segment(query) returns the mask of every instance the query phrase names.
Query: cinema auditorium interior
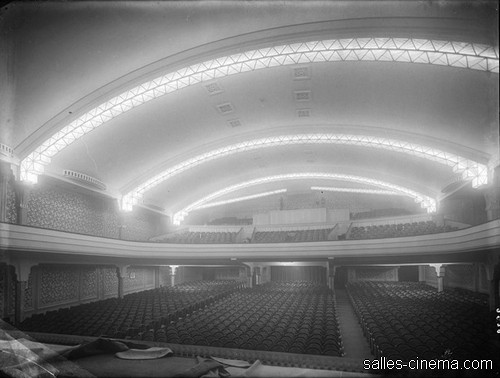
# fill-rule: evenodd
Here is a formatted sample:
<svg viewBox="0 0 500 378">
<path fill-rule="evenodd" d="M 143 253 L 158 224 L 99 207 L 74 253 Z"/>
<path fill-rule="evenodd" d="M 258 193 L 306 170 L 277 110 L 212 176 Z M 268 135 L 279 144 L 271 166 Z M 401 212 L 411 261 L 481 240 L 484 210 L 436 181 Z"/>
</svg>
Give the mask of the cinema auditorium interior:
<svg viewBox="0 0 500 378">
<path fill-rule="evenodd" d="M 500 199 L 498 1 L 423 1 L 80 1 L 4 2 L 0 14 L 0 376 L 5 377 L 403 377 L 500 377 Z"/>
</svg>

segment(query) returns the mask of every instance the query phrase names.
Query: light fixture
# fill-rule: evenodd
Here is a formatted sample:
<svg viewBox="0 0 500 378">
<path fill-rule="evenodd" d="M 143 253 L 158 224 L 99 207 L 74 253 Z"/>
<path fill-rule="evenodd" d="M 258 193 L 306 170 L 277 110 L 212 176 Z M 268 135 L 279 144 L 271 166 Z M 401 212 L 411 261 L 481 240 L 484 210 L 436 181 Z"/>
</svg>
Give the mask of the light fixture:
<svg viewBox="0 0 500 378">
<path fill-rule="evenodd" d="M 330 62 L 359 61 L 381 61 L 426 64 L 464 68 L 499 73 L 498 51 L 492 46 L 474 43 L 407 38 L 374 37 L 372 38 L 352 38 L 323 40 L 272 46 L 217 58 L 191 65 L 144 82 L 113 97 L 79 116 L 46 140 L 20 162 L 20 177 L 22 181 L 37 182 L 36 177 L 44 172 L 44 167 L 49 164 L 54 156 L 76 140 L 119 115 L 154 99 L 176 91 L 186 87 L 224 77 L 251 71 L 282 66 Z M 481 179 L 477 179 L 472 185 L 479 185 L 483 183 Z"/>
<path fill-rule="evenodd" d="M 368 194 L 389 195 L 393 195 L 402 196 L 403 194 L 395 191 L 385 190 L 370 189 L 354 188 L 329 187 L 319 187 L 313 186 L 312 185 L 311 190 L 318 191 L 341 192 L 353 193 Z"/>
<path fill-rule="evenodd" d="M 310 180 L 314 179 L 343 181 L 352 182 L 375 186 L 385 190 L 393 191 L 412 198 L 430 213 L 436 212 L 436 200 L 430 197 L 407 188 L 378 180 L 365 177 L 351 175 L 319 172 L 303 172 L 296 173 L 268 176 L 248 181 L 227 187 L 215 192 L 196 201 L 174 214 L 173 221 L 173 225 L 179 225 L 187 214 L 200 206 L 224 195 L 245 188 L 272 182 L 276 182 L 292 180 Z"/>
<path fill-rule="evenodd" d="M 122 197 L 122 211 L 131 210 L 133 205 L 140 203 L 144 193 L 161 183 L 180 173 L 209 161 L 242 152 L 264 148 L 280 146 L 312 144 L 331 144 L 348 145 L 375 148 L 398 152 L 425 159 L 452 167 L 454 172 L 462 172 L 472 183 L 474 188 L 488 183 L 488 171 L 486 166 L 458 155 L 427 146 L 401 140 L 363 135 L 316 133 L 314 134 L 299 134 L 283 135 L 250 140 L 219 148 L 196 156 L 173 166 L 150 178 Z"/>
<path fill-rule="evenodd" d="M 248 200 L 259 198 L 287 192 L 287 189 L 280 189 L 278 190 L 270 191 L 236 198 L 223 201 L 212 202 L 207 204 L 201 205 L 191 210 L 198 210 L 213 207 L 229 204 Z"/>
</svg>

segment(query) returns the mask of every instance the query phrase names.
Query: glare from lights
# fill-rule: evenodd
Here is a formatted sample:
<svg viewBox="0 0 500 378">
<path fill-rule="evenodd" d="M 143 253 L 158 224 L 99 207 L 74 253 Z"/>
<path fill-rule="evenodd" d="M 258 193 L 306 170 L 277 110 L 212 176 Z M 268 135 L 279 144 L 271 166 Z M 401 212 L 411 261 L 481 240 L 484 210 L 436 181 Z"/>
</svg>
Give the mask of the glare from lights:
<svg viewBox="0 0 500 378">
<path fill-rule="evenodd" d="M 134 204 L 139 204 L 145 192 L 166 180 L 180 173 L 204 163 L 241 152 L 263 148 L 279 146 L 310 144 L 331 144 L 348 145 L 383 149 L 407 154 L 449 166 L 451 166 L 455 173 L 462 172 L 472 183 L 475 188 L 488 182 L 488 171 L 487 166 L 452 153 L 434 148 L 400 140 L 363 135 L 333 134 L 317 133 L 319 134 L 295 134 L 270 137 L 246 141 L 216 149 L 196 156 L 173 166 L 150 178 L 122 197 L 122 210 L 131 211 Z"/>
<path fill-rule="evenodd" d="M 330 187 L 317 187 L 313 186 L 312 185 L 311 190 L 319 191 L 340 192 L 354 193 L 367 194 L 389 195 L 393 195 L 402 196 L 403 194 L 395 191 L 383 190 L 372 189 L 352 188 Z"/>
<path fill-rule="evenodd" d="M 278 190 L 270 191 L 236 198 L 223 201 L 212 202 L 210 203 L 199 206 L 191 210 L 196 210 L 214 207 L 233 203 L 264 197 L 273 195 L 287 192 L 287 189 L 280 189 Z"/>
<path fill-rule="evenodd" d="M 173 225 L 179 225 L 188 214 L 195 209 L 215 199 L 232 192 L 249 187 L 272 182 L 276 182 L 292 180 L 305 180 L 320 179 L 335 180 L 365 184 L 374 186 L 386 190 L 394 191 L 410 197 L 414 199 L 416 203 L 420 203 L 421 207 L 426 209 L 428 213 L 436 212 L 436 200 L 430 197 L 407 188 L 378 180 L 364 177 L 350 175 L 329 173 L 303 172 L 305 173 L 297 173 L 268 176 L 248 181 L 227 187 L 202 198 L 196 201 L 174 214 L 173 221 Z"/>
<path fill-rule="evenodd" d="M 446 66 L 499 73 L 498 48 L 488 45 L 472 43 L 408 38 L 352 38 L 312 41 L 273 46 L 229 55 L 194 64 L 160 76 L 129 89 L 86 112 L 62 128 L 45 141 L 20 162 L 20 179 L 24 181 L 37 182 L 36 176 L 43 174 L 45 166 L 49 164 L 55 155 L 81 137 L 121 114 L 154 99 L 187 87 L 219 78 L 251 71 L 282 66 L 330 62 L 357 61 L 368 61 L 412 63 Z M 484 184 L 484 178 L 476 177 L 473 181 L 473 186 L 477 187 Z"/>
</svg>

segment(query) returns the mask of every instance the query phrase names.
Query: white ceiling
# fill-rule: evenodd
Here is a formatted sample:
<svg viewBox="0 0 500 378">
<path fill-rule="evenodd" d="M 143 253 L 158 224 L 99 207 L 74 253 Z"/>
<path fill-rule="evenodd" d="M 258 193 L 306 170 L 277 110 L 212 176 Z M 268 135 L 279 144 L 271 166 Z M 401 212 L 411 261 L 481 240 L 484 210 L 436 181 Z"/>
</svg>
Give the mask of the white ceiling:
<svg viewBox="0 0 500 378">
<path fill-rule="evenodd" d="M 2 10 L 0 22 L 5 50 L 0 65 L 8 75 L 2 77 L 0 93 L 5 98 L 0 119 L 1 142 L 15 148 L 16 157 L 23 158 L 78 113 L 145 77 L 176 70 L 182 62 L 196 62 L 285 40 L 338 38 L 345 35 L 370 37 L 402 34 L 430 38 L 494 44 L 498 49 L 497 12 L 491 2 L 471 3 L 394 1 L 282 2 L 230 2 L 74 2 L 12 3 Z M 47 173 L 58 177 L 64 168 L 84 173 L 105 182 L 110 193 L 123 194 L 161 170 L 195 155 L 223 146 L 269 135 L 322 132 L 363 134 L 406 140 L 460 153 L 483 163 L 498 153 L 498 74 L 466 69 L 422 64 L 350 61 L 346 62 L 309 64 L 310 79 L 294 81 L 293 66 L 276 67 L 224 77 L 210 82 L 218 84 L 222 92 L 210 95 L 203 83 L 191 86 L 151 101 L 115 118 L 75 142 L 56 155 L 46 169 Z M 233 184 L 274 174 L 311 171 L 356 174 L 405 186 L 436 197 L 455 175 L 449 167 L 399 153 L 361 147 L 330 145 L 297 145 L 251 151 L 212 161 L 178 175 L 146 193 L 145 202 L 166 208 L 168 212 L 174 212 L 199 198 Z M 295 91 L 310 91 L 311 101 L 295 101 Z M 232 112 L 222 115 L 216 106 L 229 103 L 234 107 Z M 311 117 L 299 119 L 296 109 L 311 109 Z M 261 187 L 239 192 L 238 196 L 267 190 Z M 241 126 L 231 127 L 228 122 L 239 119 Z"/>
</svg>

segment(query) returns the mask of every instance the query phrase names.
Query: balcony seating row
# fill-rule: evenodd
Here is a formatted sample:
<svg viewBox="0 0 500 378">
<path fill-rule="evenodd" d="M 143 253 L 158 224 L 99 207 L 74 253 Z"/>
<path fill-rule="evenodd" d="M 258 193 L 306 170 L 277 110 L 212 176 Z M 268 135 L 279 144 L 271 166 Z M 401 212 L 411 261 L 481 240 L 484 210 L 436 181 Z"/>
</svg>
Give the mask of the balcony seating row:
<svg viewBox="0 0 500 378">
<path fill-rule="evenodd" d="M 305 242 L 328 241 L 328 235 L 333 229 L 330 228 L 326 229 L 297 230 L 291 231 L 256 231 L 251 241 L 253 243 L 269 243 L 292 242 Z"/>
<path fill-rule="evenodd" d="M 437 226 L 435 222 L 431 221 L 421 222 L 393 224 L 376 225 L 364 227 L 365 226 L 356 226 L 352 227 L 348 235 L 348 239 L 354 239 L 358 240 L 363 239 L 374 239 L 413 236 L 439 233 L 453 231 L 457 230 L 459 228 L 448 226 Z"/>
<path fill-rule="evenodd" d="M 172 237 L 159 239 L 155 240 L 158 242 L 167 243 L 190 244 L 218 244 L 235 243 L 237 234 L 237 232 L 191 232 L 187 231 L 182 233 L 177 234 Z"/>
</svg>

